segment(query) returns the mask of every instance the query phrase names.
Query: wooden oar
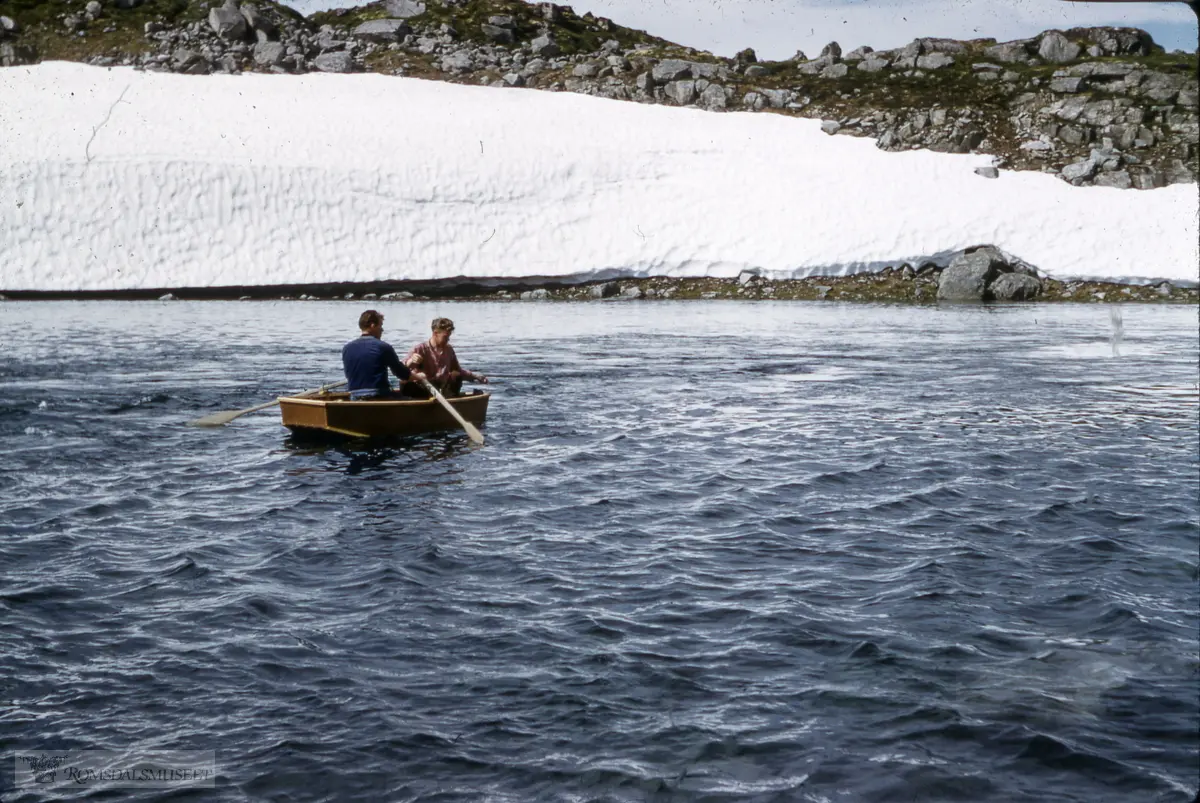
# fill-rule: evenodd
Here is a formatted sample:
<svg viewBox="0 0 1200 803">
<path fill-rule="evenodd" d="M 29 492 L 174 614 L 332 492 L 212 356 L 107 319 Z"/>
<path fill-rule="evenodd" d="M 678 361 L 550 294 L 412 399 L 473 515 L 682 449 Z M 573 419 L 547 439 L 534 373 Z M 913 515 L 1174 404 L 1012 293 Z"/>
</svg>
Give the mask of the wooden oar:
<svg viewBox="0 0 1200 803">
<path fill-rule="evenodd" d="M 484 442 L 484 437 L 476 427 L 465 419 L 435 387 L 431 383 L 426 380 L 421 380 L 425 386 L 443 407 L 454 417 L 463 428 L 472 442 L 481 446 Z"/>
<path fill-rule="evenodd" d="M 189 422 L 187 426 L 210 427 L 222 426 L 241 416 L 271 407 L 279 404 L 279 399 L 240 410 L 232 411 L 224 411 L 211 414 Z M 301 396 L 315 394 L 347 384 L 346 380 L 329 384 L 296 395 Z"/>
</svg>

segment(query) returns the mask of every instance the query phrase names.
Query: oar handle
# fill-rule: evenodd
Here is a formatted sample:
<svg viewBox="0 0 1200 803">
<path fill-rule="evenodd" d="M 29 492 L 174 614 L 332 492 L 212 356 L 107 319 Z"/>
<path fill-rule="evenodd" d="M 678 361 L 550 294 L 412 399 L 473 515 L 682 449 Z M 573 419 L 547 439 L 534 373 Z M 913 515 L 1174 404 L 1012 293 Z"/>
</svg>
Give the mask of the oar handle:
<svg viewBox="0 0 1200 803">
<path fill-rule="evenodd" d="M 334 388 L 343 386 L 348 384 L 348 380 L 341 380 L 341 381 L 324 385 L 314 390 L 306 391 L 299 395 L 305 396 L 318 394 Z"/>
</svg>

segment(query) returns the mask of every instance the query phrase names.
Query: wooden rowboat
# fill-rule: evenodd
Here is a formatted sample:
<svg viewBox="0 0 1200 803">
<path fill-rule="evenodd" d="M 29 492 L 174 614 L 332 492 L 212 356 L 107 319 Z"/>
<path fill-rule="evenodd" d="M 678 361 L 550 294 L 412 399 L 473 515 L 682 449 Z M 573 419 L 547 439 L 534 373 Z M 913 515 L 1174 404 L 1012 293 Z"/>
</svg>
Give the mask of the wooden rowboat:
<svg viewBox="0 0 1200 803">
<path fill-rule="evenodd" d="M 436 399 L 406 400 L 368 400 L 350 401 L 348 392 L 278 398 L 283 424 L 296 435 L 358 437 L 387 437 L 446 430 L 462 429 L 460 425 Z M 471 394 L 446 399 L 465 420 L 478 426 L 484 424 L 491 393 L 476 391 Z"/>
</svg>

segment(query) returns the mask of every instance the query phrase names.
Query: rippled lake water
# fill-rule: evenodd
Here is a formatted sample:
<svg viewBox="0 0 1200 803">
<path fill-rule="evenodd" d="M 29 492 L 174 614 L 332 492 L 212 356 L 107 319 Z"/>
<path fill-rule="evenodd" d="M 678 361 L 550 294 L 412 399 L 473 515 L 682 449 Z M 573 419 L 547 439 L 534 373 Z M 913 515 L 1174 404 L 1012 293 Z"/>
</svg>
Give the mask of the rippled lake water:
<svg viewBox="0 0 1200 803">
<path fill-rule="evenodd" d="M 422 338 L 433 315 L 454 317 L 463 364 L 497 376 L 482 449 L 459 433 L 321 448 L 292 442 L 272 409 L 214 431 L 184 427 L 186 420 L 339 379 L 339 349 L 366 303 L 0 303 L 0 799 L 43 800 L 31 786 L 13 790 L 13 753 L 42 749 L 217 751 L 218 785 L 170 798 L 230 801 L 1191 801 L 1198 787 L 1200 490 L 1196 308 L 1128 306 L 1119 343 L 1107 307 L 1058 305 L 928 308 L 793 303 L 385 304 L 387 339 L 402 347 Z M 113 790 L 111 799 L 160 800 L 163 790 Z"/>
</svg>

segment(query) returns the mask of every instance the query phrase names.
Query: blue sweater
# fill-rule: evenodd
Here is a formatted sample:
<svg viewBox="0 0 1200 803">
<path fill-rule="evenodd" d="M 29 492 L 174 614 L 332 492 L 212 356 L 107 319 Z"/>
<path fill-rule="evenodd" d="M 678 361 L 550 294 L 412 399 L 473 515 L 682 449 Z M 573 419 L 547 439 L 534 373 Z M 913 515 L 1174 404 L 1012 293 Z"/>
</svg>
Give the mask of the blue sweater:
<svg viewBox="0 0 1200 803">
<path fill-rule="evenodd" d="M 344 346 L 342 352 L 343 366 L 349 389 L 352 393 L 359 391 L 374 391 L 385 394 L 390 391 L 388 372 L 389 368 L 401 380 L 409 379 L 411 372 L 399 359 L 393 347 L 377 338 L 369 335 L 362 335 Z"/>
</svg>

